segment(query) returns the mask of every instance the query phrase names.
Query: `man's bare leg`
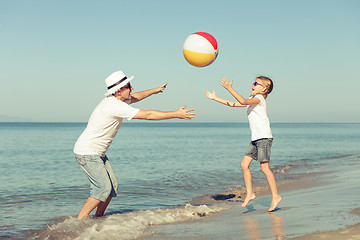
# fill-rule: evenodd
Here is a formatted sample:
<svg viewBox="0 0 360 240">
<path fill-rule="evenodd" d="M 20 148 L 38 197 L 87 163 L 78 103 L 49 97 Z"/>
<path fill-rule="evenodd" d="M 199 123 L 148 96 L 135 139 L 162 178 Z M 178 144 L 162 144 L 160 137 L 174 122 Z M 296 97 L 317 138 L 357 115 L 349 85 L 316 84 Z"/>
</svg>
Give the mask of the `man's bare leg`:
<svg viewBox="0 0 360 240">
<path fill-rule="evenodd" d="M 94 209 L 99 205 L 101 201 L 90 197 L 89 196 L 82 208 L 77 218 L 78 219 L 80 220 L 84 218 L 85 217 L 89 216 L 89 215 L 93 210 Z"/>
<path fill-rule="evenodd" d="M 261 163 L 261 169 L 262 171 L 265 175 L 270 189 L 272 194 L 272 201 L 268 210 L 270 212 L 274 210 L 280 202 L 281 202 L 282 198 L 278 193 L 277 185 L 276 184 L 276 180 L 274 175 L 270 169 L 269 167 L 269 163 L 267 162 L 263 162 L 265 163 Z"/>
<path fill-rule="evenodd" d="M 104 202 L 100 202 L 98 206 L 97 207 L 95 214 L 96 217 L 100 217 L 104 215 L 104 213 L 112 198 L 113 197 L 108 197 L 106 201 Z"/>
<path fill-rule="evenodd" d="M 248 156 L 244 156 L 241 163 L 241 167 L 243 172 L 245 185 L 247 192 L 247 194 L 242 205 L 242 207 L 245 207 L 249 202 L 250 201 L 255 199 L 256 197 L 253 191 L 252 182 L 252 175 L 249 166 L 253 159 L 254 158 L 252 158 Z"/>
</svg>

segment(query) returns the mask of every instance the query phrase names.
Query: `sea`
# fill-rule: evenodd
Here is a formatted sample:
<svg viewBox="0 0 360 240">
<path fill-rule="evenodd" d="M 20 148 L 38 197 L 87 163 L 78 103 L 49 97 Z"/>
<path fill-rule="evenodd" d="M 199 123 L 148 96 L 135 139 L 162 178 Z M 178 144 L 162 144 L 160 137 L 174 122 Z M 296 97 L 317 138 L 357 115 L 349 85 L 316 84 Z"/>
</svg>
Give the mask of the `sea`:
<svg viewBox="0 0 360 240">
<path fill-rule="evenodd" d="M 139 122 L 123 122 L 107 154 L 119 181 L 119 189 L 118 196 L 112 200 L 104 217 L 78 221 L 76 217 L 89 194 L 90 189 L 88 180 L 74 159 L 73 148 L 75 142 L 86 126 L 86 123 L 76 123 L 4 122 L 0 124 L 0 239 L 134 239 L 143 237 L 153 226 L 186 221 L 194 221 L 229 208 L 238 202 L 239 198 L 245 191 L 240 162 L 250 141 L 250 132 L 248 123 L 237 123 L 159 122 Z M 340 165 L 359 158 L 360 123 L 272 123 L 271 128 L 274 137 L 270 165 L 279 184 L 290 181 L 309 173 L 334 170 Z M 251 164 L 254 185 L 259 193 L 268 191 L 266 180 L 259 167 L 259 163 L 254 160 Z"/>
</svg>

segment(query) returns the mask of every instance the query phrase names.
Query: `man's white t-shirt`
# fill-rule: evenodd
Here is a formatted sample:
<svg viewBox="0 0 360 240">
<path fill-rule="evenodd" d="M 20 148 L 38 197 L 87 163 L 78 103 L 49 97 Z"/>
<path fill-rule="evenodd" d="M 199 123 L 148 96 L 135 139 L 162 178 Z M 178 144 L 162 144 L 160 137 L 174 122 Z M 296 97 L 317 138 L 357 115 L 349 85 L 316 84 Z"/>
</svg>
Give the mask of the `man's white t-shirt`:
<svg viewBox="0 0 360 240">
<path fill-rule="evenodd" d="M 272 132 L 271 134 L 270 124 L 269 120 L 267 116 L 267 106 L 265 98 L 261 95 L 260 94 L 255 96 L 253 96 L 260 100 L 259 104 L 248 105 L 247 108 L 247 113 L 249 121 L 249 123 L 251 131 L 251 140 L 253 141 L 264 138 L 272 138 Z"/>
<path fill-rule="evenodd" d="M 74 153 L 82 155 L 87 155 L 96 154 L 101 156 L 105 155 L 107 150 L 114 138 L 124 118 L 130 120 L 138 113 L 139 109 L 131 107 L 128 102 L 124 102 L 115 98 L 114 96 L 109 96 L 111 97 L 104 98 L 94 110 L 90 117 L 86 128 L 80 136 L 75 144 L 74 149 Z"/>
</svg>

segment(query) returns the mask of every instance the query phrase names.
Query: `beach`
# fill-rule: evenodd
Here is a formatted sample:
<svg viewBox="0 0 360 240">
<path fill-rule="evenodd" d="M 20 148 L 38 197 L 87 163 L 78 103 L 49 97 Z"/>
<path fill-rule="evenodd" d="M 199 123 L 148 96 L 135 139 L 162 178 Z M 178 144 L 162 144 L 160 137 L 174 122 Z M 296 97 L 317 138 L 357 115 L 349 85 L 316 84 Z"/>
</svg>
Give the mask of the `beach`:
<svg viewBox="0 0 360 240">
<path fill-rule="evenodd" d="M 274 212 L 268 213 L 267 209 L 271 200 L 269 194 L 263 193 L 246 207 L 241 207 L 241 200 L 237 200 L 239 204 L 227 210 L 198 221 L 186 222 L 155 227 L 148 237 L 142 238 L 147 240 L 154 239 L 242 239 L 332 239 L 360 239 L 360 219 L 359 188 L 360 180 L 357 176 L 357 169 L 347 169 L 346 173 L 340 171 L 329 173 L 306 174 L 297 180 L 279 187 L 283 200 Z"/>
<path fill-rule="evenodd" d="M 357 225 L 344 229 L 336 231 L 325 232 L 323 233 L 313 234 L 302 237 L 295 238 L 293 239 L 300 240 L 313 240 L 320 239 L 337 240 L 341 239 L 342 240 L 353 240 L 360 239 L 360 224 L 357 224 Z"/>
<path fill-rule="evenodd" d="M 318 239 L 328 235 L 340 237 L 334 239 L 344 239 L 357 236 L 360 221 L 359 210 L 359 184 L 358 171 L 360 164 L 358 144 L 360 140 L 360 124 L 273 124 L 272 128 L 275 136 L 270 166 L 276 177 L 280 193 L 283 199 L 274 212 L 268 213 L 271 197 L 265 178 L 256 161 L 251 164 L 254 187 L 257 197 L 245 207 L 241 207 L 245 194 L 240 166 L 241 157 L 248 144 L 248 124 L 221 123 L 181 124 L 176 123 L 150 124 L 124 124 L 108 155 L 119 180 L 119 194 L 110 204 L 104 217 L 78 221 L 75 217 L 90 192 L 86 177 L 76 163 L 72 153 L 73 144 L 85 126 L 83 123 L 13 123 L 0 125 L 0 134 L 5 137 L 0 139 L 0 160 L 1 164 L 0 173 L 0 215 L 0 239 L 76 240 L 89 239 L 97 240 L 162 239 L 235 239 L 239 240 L 258 239 Z M 130 136 L 131 140 L 120 136 Z"/>
<path fill-rule="evenodd" d="M 352 158 L 343 157 L 350 164 L 339 166 L 338 171 L 326 172 L 318 171 L 315 167 L 312 172 L 304 172 L 292 180 L 279 184 L 279 190 L 283 199 L 275 211 L 268 213 L 268 209 L 271 199 L 267 187 L 257 187 L 258 194 L 256 199 L 250 202 L 245 208 L 241 207 L 244 192 L 232 189 L 226 192 L 204 196 L 194 199 L 184 207 L 176 207 L 172 209 L 147 211 L 131 213 L 113 214 L 100 219 L 85 220 L 81 225 L 73 218 L 45 231 L 41 232 L 36 239 L 132 239 L 151 240 L 230 239 L 236 240 L 283 239 L 297 239 L 301 240 L 324 239 L 337 240 L 360 239 L 360 209 L 358 189 L 360 181 L 357 168 L 360 155 Z M 131 232 L 126 230 L 127 224 L 133 227 Z M 73 232 L 74 225 L 81 232 Z M 202 206 L 201 201 L 207 202 Z M 122 226 L 125 231 L 121 233 Z"/>
</svg>

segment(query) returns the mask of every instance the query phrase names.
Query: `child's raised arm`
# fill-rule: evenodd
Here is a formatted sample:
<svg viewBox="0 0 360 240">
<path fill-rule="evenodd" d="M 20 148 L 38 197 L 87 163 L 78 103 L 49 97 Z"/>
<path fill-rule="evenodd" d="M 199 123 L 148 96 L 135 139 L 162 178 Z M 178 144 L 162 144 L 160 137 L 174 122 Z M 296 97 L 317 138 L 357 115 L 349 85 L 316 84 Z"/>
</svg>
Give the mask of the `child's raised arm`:
<svg viewBox="0 0 360 240">
<path fill-rule="evenodd" d="M 224 77 L 222 79 L 221 77 L 220 83 L 224 88 L 228 90 L 239 103 L 240 104 L 243 106 L 255 104 L 259 104 L 260 102 L 261 101 L 257 98 L 246 99 L 243 97 L 232 88 L 233 79 L 231 82 L 227 82 L 229 81 Z"/>
<path fill-rule="evenodd" d="M 232 107 L 245 107 L 245 105 L 242 105 L 238 102 L 236 102 L 224 99 L 216 96 L 214 89 L 212 93 L 206 90 L 204 94 L 205 94 L 205 96 L 209 99 L 214 100 L 225 105 Z"/>
</svg>

